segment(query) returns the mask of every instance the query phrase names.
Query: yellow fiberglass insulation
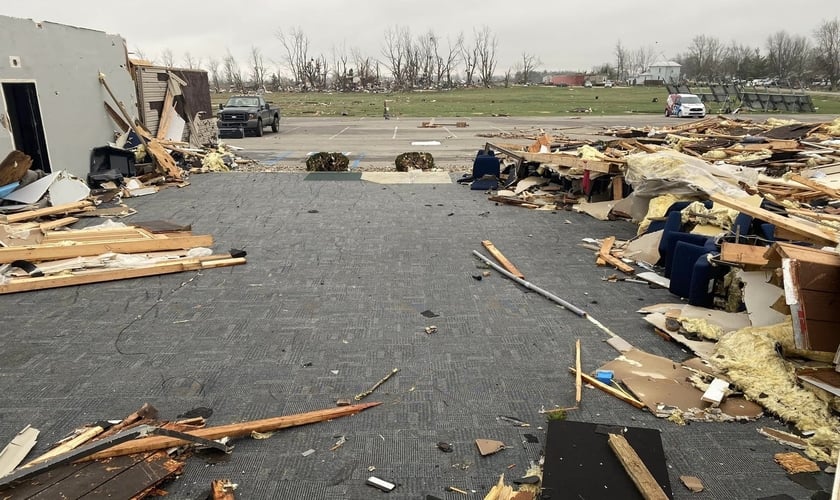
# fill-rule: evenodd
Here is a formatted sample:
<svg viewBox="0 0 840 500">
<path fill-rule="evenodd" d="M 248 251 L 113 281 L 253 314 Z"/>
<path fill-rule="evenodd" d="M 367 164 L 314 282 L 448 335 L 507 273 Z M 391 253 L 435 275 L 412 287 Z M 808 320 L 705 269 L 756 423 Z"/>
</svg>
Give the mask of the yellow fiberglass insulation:
<svg viewBox="0 0 840 500">
<path fill-rule="evenodd" d="M 683 224 L 690 222 L 701 224 L 710 224 L 728 230 L 733 224 L 739 212 L 720 205 L 715 204 L 711 209 L 707 209 L 703 203 L 699 202 L 693 202 L 681 211 L 681 218 Z"/>
<path fill-rule="evenodd" d="M 793 344 L 792 323 L 788 322 L 766 327 L 747 327 L 725 335 L 718 341 L 715 354 L 709 361 L 717 368 L 723 370 L 726 375 L 749 399 L 758 403 L 787 422 L 792 422 L 800 431 L 815 431 L 816 435 L 808 440 L 809 446 L 806 453 L 811 459 L 836 463 L 837 449 L 840 444 L 840 421 L 832 413 L 827 403 L 819 398 L 812 392 L 799 386 L 793 365 L 785 360 L 776 350 L 776 344 Z"/>
<path fill-rule="evenodd" d="M 639 235 L 644 234 L 650 224 L 652 218 L 663 217 L 670 206 L 679 200 L 679 198 L 670 194 L 665 194 L 651 199 L 648 206 L 648 210 L 645 216 L 640 222 L 637 234 Z"/>
<path fill-rule="evenodd" d="M 761 150 L 756 152 L 744 153 L 730 157 L 727 161 L 730 163 L 735 163 L 735 164 L 755 161 L 768 159 L 768 158 L 772 157 L 772 152 L 769 150 Z"/>
<path fill-rule="evenodd" d="M 606 156 L 595 148 L 589 145 L 585 145 L 580 147 L 577 151 L 582 159 L 593 160 L 610 160 L 610 158 Z"/>
<path fill-rule="evenodd" d="M 207 154 L 202 160 L 202 167 L 207 169 L 211 171 L 228 171 L 229 169 L 223 160 L 223 155 L 218 152 L 214 151 Z"/>
<path fill-rule="evenodd" d="M 719 340 L 725 333 L 721 327 L 709 323 L 706 319 L 700 318 L 684 318 L 680 317 L 678 321 L 684 330 L 689 333 L 695 334 L 702 338 L 710 340 Z"/>
<path fill-rule="evenodd" d="M 702 158 L 709 160 L 724 160 L 728 158 L 728 154 L 722 150 L 710 150 L 702 154 Z"/>
<path fill-rule="evenodd" d="M 840 137 L 840 117 L 833 121 L 825 127 L 827 132 L 831 135 L 835 137 Z"/>
<path fill-rule="evenodd" d="M 779 127 L 788 125 L 792 125 L 800 123 L 799 121 L 790 119 L 768 118 L 765 123 L 767 125 L 773 127 Z"/>
</svg>

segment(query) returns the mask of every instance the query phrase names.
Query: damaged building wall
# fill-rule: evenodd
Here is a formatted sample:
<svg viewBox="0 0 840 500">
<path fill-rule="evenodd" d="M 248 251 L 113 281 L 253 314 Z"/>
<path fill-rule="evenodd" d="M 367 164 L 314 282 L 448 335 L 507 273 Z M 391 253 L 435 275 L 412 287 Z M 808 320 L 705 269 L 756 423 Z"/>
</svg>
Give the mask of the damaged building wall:
<svg viewBox="0 0 840 500">
<path fill-rule="evenodd" d="M 207 119 L 213 116 L 208 75 L 206 71 L 198 69 L 170 68 L 148 64 L 144 61 L 131 60 L 131 68 L 134 78 L 138 99 L 139 117 L 144 126 L 153 134 L 157 134 L 165 99 L 169 74 L 173 74 L 187 85 L 179 85 L 182 98 L 175 101 L 176 111 L 185 121 L 189 122 L 195 119 L 197 113 L 201 113 L 200 117 Z"/>
<path fill-rule="evenodd" d="M 114 106 L 98 79 L 99 72 L 103 73 L 116 96 L 130 110 L 136 110 L 136 97 L 133 84 L 126 67 L 127 60 L 124 40 L 119 36 L 93 30 L 47 22 L 39 22 L 0 15 L 0 158 L 14 149 L 22 150 L 34 159 L 33 169 L 42 168 L 51 171 L 65 170 L 83 179 L 89 171 L 92 149 L 113 140 L 116 127 L 103 108 L 106 101 Z"/>
</svg>

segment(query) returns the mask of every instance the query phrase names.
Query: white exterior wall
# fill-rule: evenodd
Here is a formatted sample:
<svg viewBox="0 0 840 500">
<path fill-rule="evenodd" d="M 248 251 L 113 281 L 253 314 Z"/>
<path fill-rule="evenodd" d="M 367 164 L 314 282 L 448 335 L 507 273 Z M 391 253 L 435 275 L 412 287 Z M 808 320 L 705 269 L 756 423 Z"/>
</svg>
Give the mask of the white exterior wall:
<svg viewBox="0 0 840 500">
<path fill-rule="evenodd" d="M 98 79 L 99 72 L 106 74 L 106 81 L 134 118 L 137 112 L 136 95 L 133 82 L 126 66 L 127 62 L 124 40 L 119 36 L 87 29 L 46 22 L 36 23 L 31 20 L 0 16 L 0 82 L 33 82 L 36 86 L 52 171 L 65 170 L 85 180 L 90 167 L 90 156 L 92 148 L 105 145 L 114 138 L 115 125 L 105 111 L 104 101 L 117 108 Z M 5 97 L 0 84 L 0 160 L 15 148 L 13 137 L 7 123 Z M 17 58 L 19 65 L 14 67 L 10 58 Z"/>
<path fill-rule="evenodd" d="M 667 83 L 679 82 L 680 78 L 681 70 L 681 65 L 664 65 L 660 66 L 656 65 L 652 65 L 648 72 L 654 80 L 661 80 Z"/>
</svg>

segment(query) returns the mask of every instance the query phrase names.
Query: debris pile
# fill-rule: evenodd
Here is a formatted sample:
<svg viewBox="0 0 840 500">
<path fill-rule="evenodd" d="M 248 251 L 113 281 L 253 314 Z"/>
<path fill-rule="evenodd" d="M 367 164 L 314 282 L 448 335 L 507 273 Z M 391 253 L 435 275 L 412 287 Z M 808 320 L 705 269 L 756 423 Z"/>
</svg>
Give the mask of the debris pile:
<svg viewBox="0 0 840 500">
<path fill-rule="evenodd" d="M 29 498 L 35 495 L 50 498 L 112 497 L 137 499 L 165 495 L 162 484 L 180 474 L 186 460 L 191 456 L 200 453 L 230 454 L 234 451 L 229 441 L 254 435 L 262 436 L 273 431 L 354 415 L 381 403 L 373 402 L 237 423 L 207 427 L 206 418 L 212 415 L 212 409 L 202 408 L 197 413 L 207 416 L 188 416 L 191 412 L 187 412 L 182 420 L 170 421 L 160 420 L 156 409 L 147 404 L 121 420 L 105 420 L 89 424 L 75 430 L 48 451 L 24 463 L 27 456 L 35 446 L 39 431 L 28 425 L 0 454 L 0 495 L 4 498 Z M 237 485 L 226 479 L 212 480 L 212 499 L 233 499 Z"/>
</svg>

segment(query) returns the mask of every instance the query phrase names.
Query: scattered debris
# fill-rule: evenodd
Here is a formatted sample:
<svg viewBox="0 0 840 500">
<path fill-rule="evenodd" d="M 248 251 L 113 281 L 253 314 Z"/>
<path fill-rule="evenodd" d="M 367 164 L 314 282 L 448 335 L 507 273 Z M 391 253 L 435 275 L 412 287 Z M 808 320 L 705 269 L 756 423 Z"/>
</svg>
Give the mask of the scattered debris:
<svg viewBox="0 0 840 500">
<path fill-rule="evenodd" d="M 330 451 L 335 451 L 346 443 L 346 437 L 342 435 L 338 437 L 338 439 L 335 443 L 330 449 Z"/>
<path fill-rule="evenodd" d="M 433 334 L 438 332 L 438 327 L 434 325 L 431 325 L 427 327 L 423 330 L 428 334 Z"/>
<path fill-rule="evenodd" d="M 686 488 L 695 493 L 703 492 L 704 487 L 700 479 L 694 476 L 683 475 L 680 476 L 680 480 Z"/>
<path fill-rule="evenodd" d="M 450 453 L 454 451 L 452 446 L 451 443 L 442 442 L 438 442 L 436 446 L 441 451 L 445 453 Z"/>
<path fill-rule="evenodd" d="M 396 488 L 395 484 L 384 480 L 374 476 L 370 476 L 366 481 L 365 484 L 379 489 L 385 492 L 390 492 Z"/>
<path fill-rule="evenodd" d="M 475 443 L 481 455 L 484 456 L 494 454 L 504 449 L 505 449 L 505 444 L 500 441 L 485 439 L 476 439 Z"/>
<path fill-rule="evenodd" d="M 399 371 L 399 368 L 395 368 L 380 380 L 374 384 L 371 388 L 361 393 L 358 394 L 353 398 L 357 401 L 359 401 L 373 393 L 374 391 L 388 380 Z"/>
<path fill-rule="evenodd" d="M 806 458 L 796 452 L 788 452 L 786 453 L 777 453 L 774 455 L 774 459 L 779 465 L 785 469 L 788 474 L 794 474 L 806 472 L 820 472 L 821 470 L 818 464 L 813 461 Z"/>
</svg>

